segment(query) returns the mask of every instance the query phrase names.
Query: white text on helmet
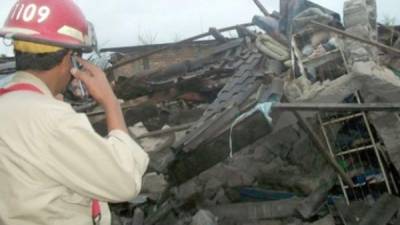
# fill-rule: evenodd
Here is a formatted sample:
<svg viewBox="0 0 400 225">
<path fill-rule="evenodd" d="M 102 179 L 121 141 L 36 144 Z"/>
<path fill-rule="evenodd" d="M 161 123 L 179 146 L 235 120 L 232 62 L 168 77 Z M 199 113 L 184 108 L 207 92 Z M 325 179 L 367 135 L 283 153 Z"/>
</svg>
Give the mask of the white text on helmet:
<svg viewBox="0 0 400 225">
<path fill-rule="evenodd" d="M 41 23 L 45 22 L 51 13 L 50 7 L 46 6 L 41 6 L 39 7 L 35 4 L 28 4 L 28 5 L 17 3 L 12 11 L 11 18 L 12 19 L 17 21 L 22 19 L 25 22 L 30 22 L 34 20 L 35 19 L 37 23 Z"/>
</svg>

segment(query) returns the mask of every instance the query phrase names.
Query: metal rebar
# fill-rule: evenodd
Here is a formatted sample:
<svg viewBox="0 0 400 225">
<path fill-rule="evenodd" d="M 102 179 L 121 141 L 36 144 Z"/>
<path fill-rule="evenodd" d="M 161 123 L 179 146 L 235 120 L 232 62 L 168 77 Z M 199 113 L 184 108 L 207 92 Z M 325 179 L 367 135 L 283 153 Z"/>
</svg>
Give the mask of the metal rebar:
<svg viewBox="0 0 400 225">
<path fill-rule="evenodd" d="M 330 26 L 314 21 L 311 21 L 311 24 L 313 24 L 322 28 L 339 34 L 352 39 L 377 47 L 381 49 L 395 53 L 400 55 L 400 50 L 383 44 L 376 41 L 369 40 L 362 38 L 358 36 L 353 35 L 349 33 Z"/>
<path fill-rule="evenodd" d="M 275 103 L 273 106 L 274 109 L 284 110 L 291 111 L 315 111 L 338 112 L 358 112 L 363 111 L 361 112 L 376 111 L 374 112 L 381 111 L 386 111 L 393 112 L 400 111 L 400 103 L 365 103 L 361 104 L 343 103 Z"/>
</svg>

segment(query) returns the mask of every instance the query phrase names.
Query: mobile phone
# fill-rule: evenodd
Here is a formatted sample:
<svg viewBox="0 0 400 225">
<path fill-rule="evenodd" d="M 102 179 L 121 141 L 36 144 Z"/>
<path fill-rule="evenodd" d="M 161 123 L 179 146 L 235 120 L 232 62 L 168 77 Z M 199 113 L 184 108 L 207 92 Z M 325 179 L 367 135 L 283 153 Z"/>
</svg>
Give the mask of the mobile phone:
<svg viewBox="0 0 400 225">
<path fill-rule="evenodd" d="M 81 98 L 83 99 L 87 99 L 89 96 L 86 86 L 83 84 L 81 80 L 78 80 L 79 88 L 77 95 Z M 79 70 L 83 69 L 82 68 L 82 65 L 80 65 L 77 59 L 77 57 L 76 55 L 72 55 L 71 60 L 73 67 Z"/>
</svg>

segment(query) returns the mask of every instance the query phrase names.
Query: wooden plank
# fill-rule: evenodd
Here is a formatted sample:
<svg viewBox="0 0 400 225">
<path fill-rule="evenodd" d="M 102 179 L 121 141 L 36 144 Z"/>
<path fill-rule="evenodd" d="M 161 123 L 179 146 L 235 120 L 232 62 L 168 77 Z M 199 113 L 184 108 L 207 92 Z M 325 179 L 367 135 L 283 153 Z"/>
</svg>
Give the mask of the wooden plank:
<svg viewBox="0 0 400 225">
<path fill-rule="evenodd" d="M 270 15 L 269 13 L 259 0 L 254 0 L 254 2 L 260 10 L 264 15 L 265 16 L 270 16 Z"/>
</svg>

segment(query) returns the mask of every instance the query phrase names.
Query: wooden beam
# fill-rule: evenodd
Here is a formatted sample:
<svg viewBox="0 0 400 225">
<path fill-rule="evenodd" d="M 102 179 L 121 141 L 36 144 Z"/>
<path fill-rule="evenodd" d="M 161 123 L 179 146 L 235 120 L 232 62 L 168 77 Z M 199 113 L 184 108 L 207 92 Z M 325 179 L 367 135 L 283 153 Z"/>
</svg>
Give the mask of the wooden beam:
<svg viewBox="0 0 400 225">
<path fill-rule="evenodd" d="M 229 40 L 220 33 L 222 32 L 219 32 L 216 28 L 212 27 L 210 29 L 209 27 L 209 32 L 215 39 L 216 40 L 220 43 L 225 43 Z"/>
<path fill-rule="evenodd" d="M 254 2 L 260 10 L 264 15 L 265 16 L 270 16 L 270 15 L 269 13 L 259 0 L 253 0 Z"/>
</svg>

